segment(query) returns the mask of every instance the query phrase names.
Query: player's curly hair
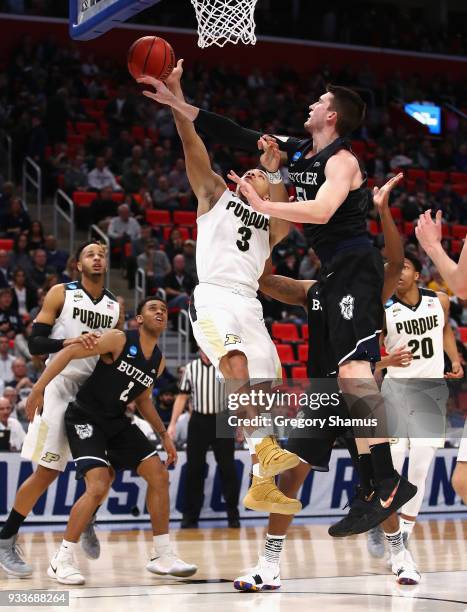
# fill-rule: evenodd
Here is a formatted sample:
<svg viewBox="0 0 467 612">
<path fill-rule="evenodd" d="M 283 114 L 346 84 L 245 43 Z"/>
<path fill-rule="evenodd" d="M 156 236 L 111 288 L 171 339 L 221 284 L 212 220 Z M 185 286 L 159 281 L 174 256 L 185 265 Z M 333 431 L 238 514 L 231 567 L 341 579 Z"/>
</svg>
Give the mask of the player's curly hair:
<svg viewBox="0 0 467 612">
<path fill-rule="evenodd" d="M 327 91 L 333 95 L 333 105 L 332 110 L 335 110 L 337 114 L 336 131 L 341 137 L 350 135 L 353 132 L 361 125 L 365 116 L 366 109 L 366 105 L 358 93 L 346 87 L 328 84 Z"/>
</svg>

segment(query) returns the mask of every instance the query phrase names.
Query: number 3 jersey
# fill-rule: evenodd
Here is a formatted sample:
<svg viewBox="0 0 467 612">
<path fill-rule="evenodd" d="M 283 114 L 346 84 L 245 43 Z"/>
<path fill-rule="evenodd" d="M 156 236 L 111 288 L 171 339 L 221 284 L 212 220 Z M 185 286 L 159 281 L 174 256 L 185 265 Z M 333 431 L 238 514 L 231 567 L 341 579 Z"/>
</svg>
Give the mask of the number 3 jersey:
<svg viewBox="0 0 467 612">
<path fill-rule="evenodd" d="M 258 279 L 262 275 L 265 263 L 270 254 L 269 236 L 270 232 L 270 221 L 269 216 L 253 210 L 250 205 L 227 189 L 210 211 L 197 218 L 198 234 L 196 253 L 196 263 L 199 282 L 220 285 L 229 288 L 246 286 L 256 292 L 258 288 Z"/>
<path fill-rule="evenodd" d="M 114 362 L 108 363 L 100 359 L 91 375 L 81 387 L 76 396 L 76 401 L 83 410 L 98 418 L 117 418 L 122 416 L 125 412 L 127 404 L 133 401 L 142 393 L 153 385 L 156 379 L 162 358 L 160 350 L 156 344 L 150 358 L 146 359 L 141 349 L 138 329 L 125 332 L 126 342 L 120 354 Z"/>
<path fill-rule="evenodd" d="M 413 353 L 413 359 L 409 367 L 389 367 L 387 377 L 392 378 L 444 378 L 444 362 L 443 331 L 445 323 L 445 317 L 443 308 L 437 294 L 433 291 L 425 289 L 419 289 L 419 302 L 415 305 L 406 304 L 394 295 L 385 305 L 387 335 L 384 342 L 386 350 L 390 353 L 404 345 Z"/>
</svg>

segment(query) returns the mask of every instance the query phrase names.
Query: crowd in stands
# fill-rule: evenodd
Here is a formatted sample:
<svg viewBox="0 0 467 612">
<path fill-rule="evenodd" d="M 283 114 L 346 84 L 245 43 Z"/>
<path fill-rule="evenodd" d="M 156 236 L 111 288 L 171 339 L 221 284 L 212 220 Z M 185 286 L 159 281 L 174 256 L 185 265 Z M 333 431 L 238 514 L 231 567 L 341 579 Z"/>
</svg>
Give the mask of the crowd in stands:
<svg viewBox="0 0 467 612">
<path fill-rule="evenodd" d="M 8 60 L 6 74 L 0 74 L 0 127 L 12 136 L 14 181 L 0 177 L 0 422 L 4 427 L 10 417 L 3 397 L 24 425 L 24 396 L 45 365 L 42 358 L 31 358 L 27 348 L 27 337 L 47 290 L 56 283 L 74 280 L 78 277 L 75 258 L 57 246 L 57 236 L 45 233 L 40 222 L 29 217 L 17 190 L 23 157 L 28 154 L 41 166 L 46 199 L 51 197 L 59 187 L 75 202 L 77 227 L 83 229 L 94 223 L 106 232 L 111 242 L 111 265 L 122 269 L 132 289 L 137 267 L 144 270 L 148 294 L 165 291 L 174 324 L 177 311 L 187 308 L 190 295 L 196 283 L 196 204 L 186 174 L 183 156 L 170 111 L 146 100 L 129 80 L 124 67 L 83 54 L 75 47 L 58 47 L 52 38 L 36 46 L 26 37 Z M 422 282 L 452 295 L 415 240 L 412 222 L 426 209 L 443 210 L 445 247 L 455 259 L 459 255 L 467 224 L 467 123 L 450 114 L 445 117 L 443 138 L 430 138 L 425 130 L 401 118 L 400 103 L 423 97 L 440 103 L 446 100 L 462 105 L 463 84 L 446 81 L 447 75 L 424 81 L 417 76 L 405 80 L 398 74 L 383 84 L 364 65 L 354 72 L 347 68 L 334 75 L 325 65 L 320 72 L 304 77 L 285 67 L 272 74 L 253 69 L 246 75 L 222 67 L 208 71 L 201 65 L 188 65 L 182 82 L 187 98 L 198 105 L 227 115 L 245 125 L 271 133 L 302 135 L 307 105 L 322 93 L 328 80 L 373 91 L 375 105 L 370 104 L 367 122 L 355 137 L 354 149 L 366 166 L 370 185 L 380 185 L 399 168 L 405 171 L 405 182 L 392 195 L 391 207 L 407 246 L 423 260 Z M 298 224 L 272 254 L 277 274 L 310 280 L 318 276 L 320 264 Z M 208 142 L 214 171 L 224 174 L 232 168 L 241 171 L 258 163 L 256 157 Z M 301 330 L 306 318 L 303 309 L 286 306 L 262 296 L 265 317 L 274 334 L 274 321 L 291 323 Z M 451 297 L 451 317 L 459 328 L 467 326 L 467 302 Z M 173 403 L 175 378 L 165 380 L 167 392 L 159 396 L 160 411 L 169 410 Z M 367 224 L 377 246 L 384 249 L 379 223 L 373 213 Z M 303 365 L 305 353 L 293 357 Z"/>
</svg>

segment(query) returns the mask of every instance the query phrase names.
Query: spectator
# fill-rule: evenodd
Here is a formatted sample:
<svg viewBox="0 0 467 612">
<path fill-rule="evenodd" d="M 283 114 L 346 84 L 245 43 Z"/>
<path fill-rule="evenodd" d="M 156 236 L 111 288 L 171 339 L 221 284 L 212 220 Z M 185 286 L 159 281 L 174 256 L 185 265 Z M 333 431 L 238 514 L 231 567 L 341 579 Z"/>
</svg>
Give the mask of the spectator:
<svg viewBox="0 0 467 612">
<path fill-rule="evenodd" d="M 312 248 L 309 248 L 306 256 L 302 260 L 300 264 L 298 278 L 305 280 L 312 280 L 317 278 L 317 275 L 320 269 L 321 263 L 315 252 Z"/>
<path fill-rule="evenodd" d="M 14 341 L 14 355 L 17 357 L 21 357 L 28 362 L 32 359 L 32 357 L 29 350 L 28 341 L 32 331 L 33 320 L 31 319 L 24 328 L 21 334 L 16 334 Z"/>
<path fill-rule="evenodd" d="M 134 145 L 131 151 L 131 155 L 124 160 L 122 169 L 123 173 L 130 171 L 135 164 L 138 168 L 141 174 L 146 175 L 149 171 L 149 164 L 147 160 L 143 156 L 143 149 L 141 145 Z"/>
<path fill-rule="evenodd" d="M 105 112 L 111 128 L 111 135 L 113 138 L 123 129 L 129 129 L 132 124 L 133 126 L 136 115 L 136 110 L 134 104 L 129 98 L 127 93 L 125 87 L 119 85 L 116 96 L 107 106 Z"/>
<path fill-rule="evenodd" d="M 13 294 L 11 288 L 0 289 L 0 333 L 9 336 L 7 337 L 13 339 L 17 333 L 21 333 L 23 327 L 20 315 L 17 310 L 14 309 L 13 304 Z"/>
<path fill-rule="evenodd" d="M 113 146 L 115 158 L 118 160 L 123 160 L 130 156 L 132 151 L 133 143 L 130 132 L 127 130 L 121 130 L 118 139 L 115 141 Z"/>
<path fill-rule="evenodd" d="M 44 249 L 44 231 L 42 223 L 36 220 L 32 221 L 30 229 L 28 236 L 29 242 L 29 250 Z"/>
<path fill-rule="evenodd" d="M 13 297 L 12 305 L 13 309 L 17 311 L 21 317 L 29 316 L 29 312 L 35 307 L 37 306 L 37 291 L 35 291 L 28 286 L 26 273 L 24 269 L 19 267 L 14 270 L 12 283 Z"/>
<path fill-rule="evenodd" d="M 169 182 L 167 176 L 163 175 L 158 179 L 157 186 L 153 194 L 153 199 L 155 207 L 161 209 L 174 210 L 179 208 L 179 203 L 178 198 L 179 192 L 175 187 L 171 187 Z"/>
<path fill-rule="evenodd" d="M 175 400 L 176 395 L 178 391 L 177 387 L 173 385 L 169 385 L 161 388 L 157 397 L 156 404 L 156 408 L 158 413 L 166 428 L 167 428 L 170 422 L 172 415 L 173 407 Z"/>
<path fill-rule="evenodd" d="M 47 274 L 56 271 L 47 265 L 47 254 L 44 249 L 35 249 L 32 261 L 32 267 L 28 275 L 30 284 L 33 289 L 38 289 L 44 286 L 44 284 L 47 279 Z"/>
<path fill-rule="evenodd" d="M 74 159 L 67 168 L 64 174 L 64 186 L 65 190 L 68 194 L 72 194 L 75 191 L 86 191 L 88 188 L 88 171 L 86 166 L 84 163 L 84 159 L 82 155 L 76 155 Z"/>
<path fill-rule="evenodd" d="M 26 233 L 20 233 L 15 239 L 12 253 L 10 255 L 10 265 L 13 270 L 19 267 L 27 271 L 32 267 L 32 260 L 29 254 L 28 245 L 29 247 L 29 242 L 28 237 Z"/>
<path fill-rule="evenodd" d="M 0 378 L 2 389 L 4 388 L 6 381 L 10 380 L 13 376 L 13 372 L 12 367 L 15 357 L 10 353 L 9 342 L 9 338 L 5 335 L 0 335 Z"/>
<path fill-rule="evenodd" d="M 3 249 L 0 249 L 0 288 L 5 288 L 9 286 L 10 271 L 9 264 L 9 256 L 7 251 Z"/>
<path fill-rule="evenodd" d="M 91 218 L 93 223 L 97 224 L 104 220 L 112 217 L 116 215 L 118 207 L 118 204 L 112 198 L 112 188 L 108 186 L 100 190 L 97 198 L 91 203 Z"/>
<path fill-rule="evenodd" d="M 98 158 L 100 156 L 104 156 L 107 142 L 104 138 L 99 129 L 100 128 L 95 127 L 86 137 L 85 144 L 85 151 L 88 159 L 90 160 Z"/>
<path fill-rule="evenodd" d="M 173 271 L 165 277 L 165 289 L 169 308 L 174 308 L 187 309 L 188 307 L 189 298 L 195 286 L 195 282 L 193 278 L 185 272 L 185 259 L 183 255 L 179 254 L 174 257 L 173 262 Z"/>
<path fill-rule="evenodd" d="M 438 292 L 444 292 L 449 296 L 453 296 L 453 292 L 451 290 L 447 285 L 438 270 L 434 266 L 431 271 L 432 280 L 427 284 L 427 288 L 433 291 Z"/>
<path fill-rule="evenodd" d="M 197 285 L 198 281 L 196 266 L 196 241 L 187 238 L 183 244 L 183 253 L 185 260 L 185 269 L 187 274 L 193 278 Z"/>
<path fill-rule="evenodd" d="M 142 172 L 139 163 L 133 162 L 128 170 L 124 172 L 121 180 L 123 188 L 127 193 L 138 193 L 140 189 L 144 186 L 144 180 Z"/>
<path fill-rule="evenodd" d="M 21 389 L 25 388 L 30 388 L 33 386 L 33 382 L 29 379 L 28 374 L 26 362 L 23 358 L 19 357 L 15 358 L 12 364 L 12 369 L 13 377 L 6 382 L 6 386 L 13 387 L 19 393 Z"/>
<path fill-rule="evenodd" d="M 67 283 L 74 281 L 79 280 L 80 276 L 79 272 L 77 268 L 77 262 L 75 256 L 70 256 L 67 261 L 66 267 L 62 274 L 61 282 Z"/>
<path fill-rule="evenodd" d="M 118 216 L 111 219 L 108 229 L 108 235 L 111 240 L 112 248 L 120 248 L 120 261 L 123 261 L 124 254 L 123 252 L 125 243 L 133 242 L 139 239 L 141 235 L 141 227 L 137 221 L 132 217 L 130 215 L 130 209 L 127 204 L 123 204 L 118 207 Z"/>
<path fill-rule="evenodd" d="M 186 172 L 186 168 L 185 161 L 182 157 L 176 160 L 174 169 L 169 173 L 168 177 L 170 185 L 171 185 L 177 189 L 179 197 L 186 197 L 190 196 L 192 192 L 191 188 Z"/>
<path fill-rule="evenodd" d="M 29 134 L 27 149 L 27 155 L 33 159 L 37 164 L 42 165 L 45 160 L 45 151 L 47 144 L 47 133 L 42 124 L 41 116 L 35 115 L 31 119 L 31 130 Z"/>
<path fill-rule="evenodd" d="M 170 261 L 173 261 L 174 257 L 179 254 L 183 254 L 183 240 L 181 237 L 180 231 L 175 227 L 171 232 L 167 243 L 165 246 L 165 251 Z"/>
<path fill-rule="evenodd" d="M 9 450 L 13 452 L 19 452 L 21 450 L 26 433 L 18 420 L 11 416 L 12 408 L 8 399 L 4 397 L 0 397 L 0 433 L 6 430 L 10 431 L 9 442 Z"/>
<path fill-rule="evenodd" d="M 165 252 L 159 249 L 159 243 L 155 240 L 151 238 L 146 244 L 144 253 L 137 257 L 137 266 L 144 269 L 146 273 L 147 288 L 147 292 L 150 296 L 155 288 L 163 286 L 165 277 L 171 272 L 171 265 Z"/>
<path fill-rule="evenodd" d="M 9 209 L 10 203 L 13 198 L 14 198 L 15 194 L 15 187 L 14 182 L 6 181 L 0 190 L 0 220 L 6 215 Z"/>
<path fill-rule="evenodd" d="M 57 249 L 57 240 L 53 234 L 48 234 L 45 239 L 45 249 L 47 256 L 47 266 L 54 269 L 60 274 L 65 268 L 69 256 L 68 252 L 63 250 Z"/>
<path fill-rule="evenodd" d="M 29 231 L 31 223 L 30 217 L 23 207 L 21 200 L 18 198 L 14 198 L 11 200 L 9 212 L 4 219 L 4 229 L 8 238 L 16 238 L 20 233 Z"/>
<path fill-rule="evenodd" d="M 12 416 L 14 416 L 17 418 L 15 413 L 17 404 L 19 400 L 18 394 L 15 388 L 6 385 L 3 391 L 3 397 L 4 397 L 9 400 L 11 406 L 12 412 Z"/>
<path fill-rule="evenodd" d="M 98 157 L 96 160 L 96 166 L 88 175 L 88 184 L 90 189 L 97 191 L 109 186 L 113 191 L 121 191 L 121 186 L 117 182 L 114 175 L 106 166 L 104 157 Z"/>
</svg>

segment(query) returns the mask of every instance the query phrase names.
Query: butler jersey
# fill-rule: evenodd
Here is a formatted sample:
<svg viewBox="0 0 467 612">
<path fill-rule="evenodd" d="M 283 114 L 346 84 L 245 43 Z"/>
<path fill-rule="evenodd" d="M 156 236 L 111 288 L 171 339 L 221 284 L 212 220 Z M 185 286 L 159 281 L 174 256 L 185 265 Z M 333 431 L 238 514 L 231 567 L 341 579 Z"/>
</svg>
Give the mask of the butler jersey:
<svg viewBox="0 0 467 612">
<path fill-rule="evenodd" d="M 146 359 L 142 351 L 137 330 L 126 331 L 126 342 L 119 357 L 113 363 L 106 363 L 100 358 L 91 375 L 82 386 L 76 395 L 76 402 L 79 406 L 80 410 L 95 414 L 97 418 L 117 418 L 123 415 L 128 404 L 133 401 L 143 392 L 151 387 L 156 380 L 162 357 L 160 350 L 156 345 L 150 358 Z"/>
<path fill-rule="evenodd" d="M 419 302 L 414 306 L 406 304 L 395 295 L 385 304 L 387 334 L 384 341 L 387 352 L 391 352 L 402 346 L 406 346 L 412 351 L 413 359 L 409 366 L 403 368 L 389 367 L 387 377 L 407 379 L 416 378 L 435 378 L 442 379 L 444 375 L 444 364 L 443 331 L 445 323 L 445 314 L 439 298 L 435 292 L 425 289 L 419 289 Z"/>
<path fill-rule="evenodd" d="M 79 336 L 84 333 L 93 332 L 103 332 L 116 327 L 119 317 L 119 304 L 115 296 L 105 288 L 99 299 L 93 299 L 78 281 L 65 284 L 65 300 L 61 311 L 54 324 L 50 337 L 56 339 L 67 339 Z M 97 357 L 90 357 L 85 359 L 73 360 L 60 374 L 76 383 L 82 383 L 92 372 L 97 361 Z M 49 359 L 53 359 L 55 355 L 51 355 Z"/>
<path fill-rule="evenodd" d="M 316 251 L 321 260 L 328 258 L 323 256 L 323 251 L 328 252 L 340 243 L 350 239 L 367 236 L 366 219 L 370 204 L 370 193 L 367 187 L 366 173 L 361 167 L 363 179 L 362 185 L 357 189 L 350 191 L 347 197 L 326 224 L 304 224 L 304 231 L 309 243 Z M 343 149 L 352 152 L 349 141 L 344 138 L 338 138 L 315 155 L 307 157 L 313 150 L 313 140 L 288 139 L 287 143 L 289 178 L 296 190 L 297 201 L 315 200 L 319 188 L 326 182 L 325 169 L 328 160 L 339 151 Z"/>
<path fill-rule="evenodd" d="M 237 286 L 252 289 L 255 293 L 258 288 L 258 280 L 264 269 L 264 265 L 270 254 L 270 224 L 269 215 L 256 212 L 245 202 L 227 189 L 210 211 L 197 218 L 198 234 L 196 253 L 196 263 L 199 282 L 212 284 L 230 288 Z"/>
</svg>

